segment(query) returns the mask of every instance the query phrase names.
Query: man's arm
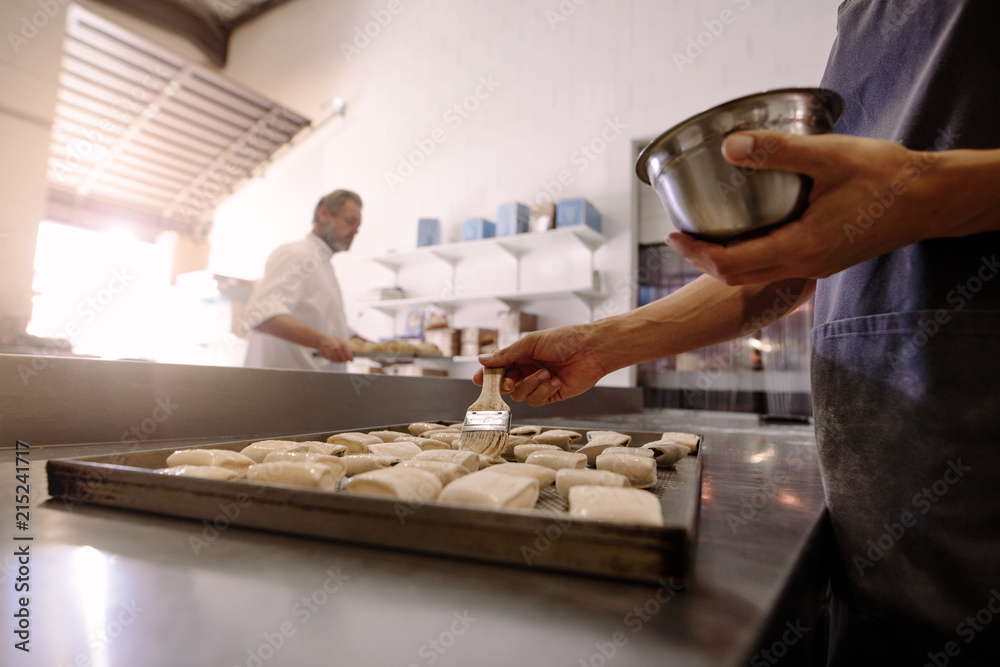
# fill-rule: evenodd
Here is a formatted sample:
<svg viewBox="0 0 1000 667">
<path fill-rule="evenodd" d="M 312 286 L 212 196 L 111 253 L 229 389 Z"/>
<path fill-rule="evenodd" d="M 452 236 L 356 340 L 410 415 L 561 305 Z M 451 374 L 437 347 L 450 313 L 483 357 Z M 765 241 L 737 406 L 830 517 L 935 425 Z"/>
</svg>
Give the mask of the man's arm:
<svg viewBox="0 0 1000 667">
<path fill-rule="evenodd" d="M 814 293 L 815 280 L 795 279 L 745 286 L 728 286 L 710 276 L 703 276 L 683 288 L 657 301 L 627 313 L 586 324 L 560 327 L 529 334 L 516 343 L 493 354 L 480 357 L 481 364 L 488 367 L 507 366 L 504 388 L 513 399 L 537 406 L 572 397 L 589 389 L 603 376 L 617 369 L 703 347 L 749 334 L 793 311 Z M 479 370 L 473 380 L 480 385 L 483 377 Z"/>
<path fill-rule="evenodd" d="M 814 180 L 809 206 L 801 217 L 763 236 L 726 245 L 703 242 L 682 233 L 671 234 L 666 241 L 701 271 L 732 285 L 766 282 L 794 277 L 820 278 L 913 243 L 933 238 L 965 236 L 1000 229 L 1000 150 L 954 150 L 938 152 L 913 151 L 893 142 L 840 135 L 803 136 L 765 131 L 732 134 L 724 144 L 724 156 L 735 165 L 755 169 L 779 169 L 804 173 Z"/>
<path fill-rule="evenodd" d="M 266 320 L 258 325 L 257 329 L 263 332 L 306 347 L 315 349 L 320 355 L 333 362 L 344 362 L 355 358 L 346 340 L 327 335 L 301 322 L 290 315 L 280 314 Z"/>
</svg>

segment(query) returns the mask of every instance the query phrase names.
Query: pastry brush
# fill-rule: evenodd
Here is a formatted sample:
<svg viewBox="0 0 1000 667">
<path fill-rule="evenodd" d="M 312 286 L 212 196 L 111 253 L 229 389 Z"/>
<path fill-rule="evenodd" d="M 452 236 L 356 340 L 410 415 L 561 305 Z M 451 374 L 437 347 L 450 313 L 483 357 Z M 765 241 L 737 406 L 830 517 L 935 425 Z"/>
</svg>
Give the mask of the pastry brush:
<svg viewBox="0 0 1000 667">
<path fill-rule="evenodd" d="M 459 449 L 474 452 L 492 458 L 498 457 L 504 450 L 508 441 L 511 418 L 510 407 L 502 400 L 501 387 L 504 377 L 504 367 L 497 368 L 484 368 L 482 391 L 480 396 L 469 408 L 462 426 Z"/>
</svg>

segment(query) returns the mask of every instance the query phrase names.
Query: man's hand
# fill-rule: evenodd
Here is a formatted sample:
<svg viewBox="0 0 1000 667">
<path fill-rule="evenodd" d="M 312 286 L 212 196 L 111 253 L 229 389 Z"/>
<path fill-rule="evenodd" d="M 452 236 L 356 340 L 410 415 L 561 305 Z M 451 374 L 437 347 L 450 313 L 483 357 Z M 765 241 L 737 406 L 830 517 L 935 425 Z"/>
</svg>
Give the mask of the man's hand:
<svg viewBox="0 0 1000 667">
<path fill-rule="evenodd" d="M 725 157 L 732 163 L 745 169 L 777 169 L 803 173 L 814 179 L 809 205 L 803 216 L 762 236 L 725 245 L 700 241 L 685 234 L 673 233 L 665 241 L 697 267 L 729 285 L 763 283 L 788 278 L 821 278 L 890 251 L 927 238 L 949 234 L 945 224 L 948 202 L 933 186 L 940 184 L 933 176 L 942 153 L 912 151 L 892 142 L 833 134 L 805 136 L 770 131 L 756 131 L 731 134 L 722 146 Z"/>
<path fill-rule="evenodd" d="M 318 343 L 315 348 L 320 355 L 332 362 L 345 362 L 354 359 L 354 354 L 346 340 L 330 336 L 322 335 Z"/>
<path fill-rule="evenodd" d="M 589 389 L 613 368 L 607 368 L 598 351 L 604 345 L 595 334 L 593 325 L 572 325 L 531 333 L 512 345 L 491 354 L 480 356 L 480 362 L 486 367 L 507 367 L 503 390 L 517 401 L 526 401 L 535 407 L 575 396 Z M 478 370 L 473 380 L 478 385 L 482 385 L 482 370 Z"/>
</svg>

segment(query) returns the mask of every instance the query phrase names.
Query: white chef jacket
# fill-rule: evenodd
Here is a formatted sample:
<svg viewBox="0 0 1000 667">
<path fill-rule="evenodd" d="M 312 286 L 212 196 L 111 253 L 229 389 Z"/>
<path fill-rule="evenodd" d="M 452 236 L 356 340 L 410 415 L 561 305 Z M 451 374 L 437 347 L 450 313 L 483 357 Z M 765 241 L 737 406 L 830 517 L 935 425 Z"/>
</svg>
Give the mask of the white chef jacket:
<svg viewBox="0 0 1000 667">
<path fill-rule="evenodd" d="M 347 322 L 341 291 L 331 261 L 333 250 L 312 232 L 304 239 L 278 247 L 267 260 L 264 275 L 255 287 L 247 305 L 245 320 L 250 333 L 245 367 L 280 368 L 310 370 L 345 370 L 345 364 L 334 364 L 320 356 L 314 356 L 314 350 L 265 333 L 254 327 L 277 315 L 286 314 L 305 324 L 333 337 L 348 339 L 352 334 Z"/>
</svg>

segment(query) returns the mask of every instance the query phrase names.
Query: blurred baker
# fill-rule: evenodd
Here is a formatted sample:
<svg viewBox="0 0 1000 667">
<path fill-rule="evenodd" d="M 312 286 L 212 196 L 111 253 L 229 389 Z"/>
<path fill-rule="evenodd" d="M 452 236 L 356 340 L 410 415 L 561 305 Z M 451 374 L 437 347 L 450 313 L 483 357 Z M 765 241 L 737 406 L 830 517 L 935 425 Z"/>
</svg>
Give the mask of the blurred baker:
<svg viewBox="0 0 1000 667">
<path fill-rule="evenodd" d="M 353 355 L 349 342 L 354 335 L 348 325 L 341 292 L 331 261 L 334 253 L 348 250 L 362 222 L 362 200 L 355 192 L 338 189 L 320 199 L 314 211 L 312 230 L 304 239 L 278 247 L 267 260 L 264 275 L 254 289 L 248 303 L 245 318 L 250 334 L 245 366 L 310 370 L 342 370 Z"/>
</svg>

